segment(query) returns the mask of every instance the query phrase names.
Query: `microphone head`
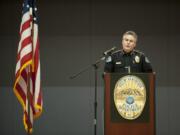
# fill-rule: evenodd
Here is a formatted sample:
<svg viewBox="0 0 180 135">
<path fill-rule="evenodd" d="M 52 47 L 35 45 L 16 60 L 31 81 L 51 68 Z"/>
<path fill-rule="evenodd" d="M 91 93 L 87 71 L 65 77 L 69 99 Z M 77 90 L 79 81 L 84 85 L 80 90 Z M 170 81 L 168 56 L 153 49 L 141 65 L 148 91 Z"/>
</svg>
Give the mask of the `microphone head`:
<svg viewBox="0 0 180 135">
<path fill-rule="evenodd" d="M 113 52 L 117 47 L 115 45 L 112 49 Z"/>
<path fill-rule="evenodd" d="M 115 46 L 110 49 L 104 52 L 103 55 L 107 55 L 112 53 L 116 48 Z"/>
</svg>

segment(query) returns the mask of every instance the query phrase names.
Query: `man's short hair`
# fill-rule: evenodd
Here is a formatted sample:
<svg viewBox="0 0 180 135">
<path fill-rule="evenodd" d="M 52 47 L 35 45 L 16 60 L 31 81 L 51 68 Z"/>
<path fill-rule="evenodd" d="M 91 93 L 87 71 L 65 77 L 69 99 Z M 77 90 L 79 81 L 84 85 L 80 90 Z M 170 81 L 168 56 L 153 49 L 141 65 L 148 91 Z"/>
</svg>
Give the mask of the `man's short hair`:
<svg viewBox="0 0 180 135">
<path fill-rule="evenodd" d="M 125 35 L 132 35 L 136 40 L 137 42 L 138 38 L 137 34 L 133 31 L 127 31 L 123 34 L 123 38 Z"/>
</svg>

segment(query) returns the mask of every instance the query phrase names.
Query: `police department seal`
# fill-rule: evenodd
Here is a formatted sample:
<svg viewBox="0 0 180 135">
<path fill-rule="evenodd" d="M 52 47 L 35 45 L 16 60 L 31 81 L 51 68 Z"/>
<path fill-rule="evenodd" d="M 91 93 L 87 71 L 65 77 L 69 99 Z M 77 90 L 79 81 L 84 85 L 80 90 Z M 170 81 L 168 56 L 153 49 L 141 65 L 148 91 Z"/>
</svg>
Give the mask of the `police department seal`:
<svg viewBox="0 0 180 135">
<path fill-rule="evenodd" d="M 143 82 L 139 77 L 132 75 L 126 75 L 118 80 L 115 86 L 114 91 L 114 102 L 117 110 L 122 117 L 128 120 L 133 120 L 139 117 L 141 114 L 144 108 L 146 101 L 146 90 L 145 86 Z"/>
</svg>

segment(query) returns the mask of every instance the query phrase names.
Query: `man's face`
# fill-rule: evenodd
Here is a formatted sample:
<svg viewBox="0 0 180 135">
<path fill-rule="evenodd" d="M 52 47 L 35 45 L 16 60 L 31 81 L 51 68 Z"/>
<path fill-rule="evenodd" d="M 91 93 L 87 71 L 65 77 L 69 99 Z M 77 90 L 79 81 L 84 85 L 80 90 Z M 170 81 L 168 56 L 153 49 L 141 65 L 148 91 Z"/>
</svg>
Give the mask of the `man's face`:
<svg viewBox="0 0 180 135">
<path fill-rule="evenodd" d="M 123 50 L 127 53 L 131 52 L 135 47 L 136 45 L 136 41 L 135 37 L 134 37 L 131 35 L 124 35 L 122 41 L 122 46 Z"/>
</svg>

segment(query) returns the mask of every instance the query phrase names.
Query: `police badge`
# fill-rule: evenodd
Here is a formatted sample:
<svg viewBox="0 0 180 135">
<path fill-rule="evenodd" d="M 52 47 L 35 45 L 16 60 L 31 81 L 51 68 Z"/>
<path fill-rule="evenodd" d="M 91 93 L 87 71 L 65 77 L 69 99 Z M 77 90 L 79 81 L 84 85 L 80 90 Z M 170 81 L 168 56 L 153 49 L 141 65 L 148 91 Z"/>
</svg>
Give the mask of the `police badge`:
<svg viewBox="0 0 180 135">
<path fill-rule="evenodd" d="M 144 109 L 146 101 L 146 88 L 144 83 L 139 77 L 132 75 L 126 75 L 118 80 L 115 86 L 114 91 L 114 101 L 116 108 L 118 112 L 124 119 L 131 120 L 137 119 L 142 113 Z"/>
<path fill-rule="evenodd" d="M 140 62 L 140 57 L 136 55 L 135 58 L 135 62 L 138 63 Z"/>
</svg>

